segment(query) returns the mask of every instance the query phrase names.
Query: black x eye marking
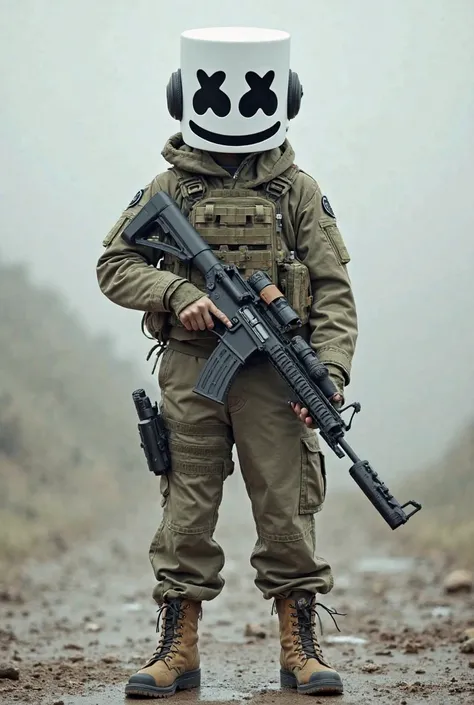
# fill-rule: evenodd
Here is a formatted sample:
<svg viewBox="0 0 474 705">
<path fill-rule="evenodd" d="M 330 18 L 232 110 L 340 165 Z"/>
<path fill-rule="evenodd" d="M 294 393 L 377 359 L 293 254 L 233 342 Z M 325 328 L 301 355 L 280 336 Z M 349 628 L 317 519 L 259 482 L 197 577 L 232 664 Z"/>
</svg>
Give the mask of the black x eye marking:
<svg viewBox="0 0 474 705">
<path fill-rule="evenodd" d="M 197 72 L 197 78 L 201 87 L 196 92 L 193 99 L 193 106 L 194 110 L 197 114 L 202 115 L 210 108 L 218 117 L 224 117 L 228 115 L 231 109 L 231 103 L 229 97 L 220 89 L 226 78 L 225 71 L 217 71 L 210 76 L 203 70 L 199 69 Z"/>
<path fill-rule="evenodd" d="M 225 71 L 218 71 L 209 76 L 205 71 L 200 69 L 196 73 L 200 86 L 193 98 L 193 107 L 196 114 L 203 115 L 209 108 L 219 117 L 225 117 L 230 113 L 231 107 L 230 98 L 220 89 L 226 78 Z M 243 117 L 253 117 L 260 108 L 268 117 L 276 112 L 278 105 L 277 97 L 270 87 L 275 77 L 275 71 L 269 71 L 262 77 L 250 70 L 245 77 L 250 90 L 243 95 L 239 103 L 239 110 Z M 280 121 L 261 131 L 248 134 L 228 135 L 208 131 L 190 119 L 189 126 L 193 133 L 208 142 L 222 145 L 235 146 L 252 145 L 269 139 L 277 133 L 281 126 Z"/>
<path fill-rule="evenodd" d="M 271 69 L 262 77 L 252 71 L 246 73 L 245 78 L 250 88 L 250 90 L 243 95 L 239 103 L 239 109 L 241 114 L 245 117 L 249 118 L 254 116 L 260 108 L 268 116 L 272 115 L 276 112 L 278 104 L 277 96 L 270 88 L 275 76 L 275 72 Z"/>
</svg>

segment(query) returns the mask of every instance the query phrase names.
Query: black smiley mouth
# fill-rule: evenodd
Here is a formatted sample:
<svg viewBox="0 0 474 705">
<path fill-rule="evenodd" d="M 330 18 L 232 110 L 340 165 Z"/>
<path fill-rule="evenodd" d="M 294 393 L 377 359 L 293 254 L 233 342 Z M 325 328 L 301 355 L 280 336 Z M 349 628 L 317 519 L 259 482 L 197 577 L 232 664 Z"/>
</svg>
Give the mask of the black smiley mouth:
<svg viewBox="0 0 474 705">
<path fill-rule="evenodd" d="M 245 135 L 225 135 L 209 131 L 197 125 L 194 121 L 190 120 L 189 125 L 193 133 L 205 140 L 214 143 L 229 146 L 240 146 L 258 143 L 267 140 L 277 133 L 281 125 L 279 120 L 274 125 L 267 129 L 256 133 Z"/>
</svg>

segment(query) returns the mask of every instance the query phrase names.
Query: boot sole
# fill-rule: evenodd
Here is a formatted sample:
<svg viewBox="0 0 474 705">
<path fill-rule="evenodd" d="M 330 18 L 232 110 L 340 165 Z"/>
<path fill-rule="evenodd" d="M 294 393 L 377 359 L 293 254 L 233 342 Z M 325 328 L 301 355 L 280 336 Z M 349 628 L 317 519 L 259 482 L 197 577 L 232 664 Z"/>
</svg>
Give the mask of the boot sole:
<svg viewBox="0 0 474 705">
<path fill-rule="evenodd" d="M 199 687 L 201 683 L 201 671 L 198 669 L 186 673 L 178 677 L 173 684 L 165 687 L 153 686 L 143 683 L 127 683 L 125 687 L 125 693 L 127 697 L 135 697 L 164 698 L 169 697 L 175 694 L 177 690 L 184 690 Z"/>
<path fill-rule="evenodd" d="M 284 671 L 280 671 L 280 684 L 282 688 L 296 689 L 298 693 L 305 694 L 343 694 L 343 685 L 339 676 L 334 674 L 334 676 L 323 674 L 315 681 L 305 684 L 298 684 L 296 677 L 292 673 Z"/>
</svg>

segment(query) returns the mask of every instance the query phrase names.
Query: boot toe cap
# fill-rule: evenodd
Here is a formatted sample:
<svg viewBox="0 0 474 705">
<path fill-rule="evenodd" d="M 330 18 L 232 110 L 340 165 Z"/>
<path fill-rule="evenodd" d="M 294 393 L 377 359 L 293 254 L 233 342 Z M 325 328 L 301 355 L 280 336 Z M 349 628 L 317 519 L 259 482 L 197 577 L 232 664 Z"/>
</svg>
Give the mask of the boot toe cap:
<svg viewBox="0 0 474 705">
<path fill-rule="evenodd" d="M 335 692 L 343 692 L 343 684 L 340 675 L 335 671 L 327 671 L 322 671 L 312 674 L 307 685 L 309 687 L 319 687 L 322 689 L 334 689 Z"/>
<path fill-rule="evenodd" d="M 134 685 L 144 685 L 149 686 L 156 687 L 156 682 L 154 678 L 150 675 L 145 673 L 137 673 L 129 678 L 128 683 Z"/>
</svg>

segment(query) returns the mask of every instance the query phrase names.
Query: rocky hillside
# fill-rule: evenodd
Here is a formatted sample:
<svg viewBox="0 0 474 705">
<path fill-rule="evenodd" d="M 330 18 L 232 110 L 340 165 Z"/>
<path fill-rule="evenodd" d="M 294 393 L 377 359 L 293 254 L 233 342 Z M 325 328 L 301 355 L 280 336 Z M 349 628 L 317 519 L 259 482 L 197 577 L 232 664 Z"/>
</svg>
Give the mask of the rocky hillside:
<svg viewBox="0 0 474 705">
<path fill-rule="evenodd" d="M 0 262 L 0 566 L 18 564 L 26 556 L 39 555 L 63 548 L 70 542 L 87 535 L 124 506 L 124 498 L 133 494 L 145 474 L 137 437 L 131 394 L 136 378 L 129 367 L 114 356 L 113 347 L 107 339 L 91 335 L 55 292 L 34 285 L 23 266 L 5 264 Z"/>
<path fill-rule="evenodd" d="M 399 501 L 404 502 L 412 499 L 422 503 L 422 510 L 404 525 L 392 532 L 356 486 L 342 496 L 333 498 L 339 514 L 338 524 L 342 532 L 347 531 L 347 516 L 357 516 L 357 522 L 367 530 L 367 540 L 375 545 L 381 541 L 391 546 L 394 551 L 402 555 L 430 556 L 440 560 L 440 564 L 474 570 L 474 513 L 473 509 L 474 487 L 474 421 L 461 430 L 449 449 L 435 465 L 413 470 L 396 481 L 390 480 L 389 487 Z M 382 479 L 386 479 L 381 471 Z"/>
<path fill-rule="evenodd" d="M 416 497 L 423 505 L 423 510 L 411 520 L 406 528 L 407 542 L 412 543 L 419 549 L 434 552 L 441 552 L 450 556 L 453 562 L 464 562 L 474 569 L 474 422 L 470 422 L 460 433 L 448 452 L 440 458 L 436 466 L 427 468 L 408 479 L 406 483 L 410 496 Z"/>
</svg>

